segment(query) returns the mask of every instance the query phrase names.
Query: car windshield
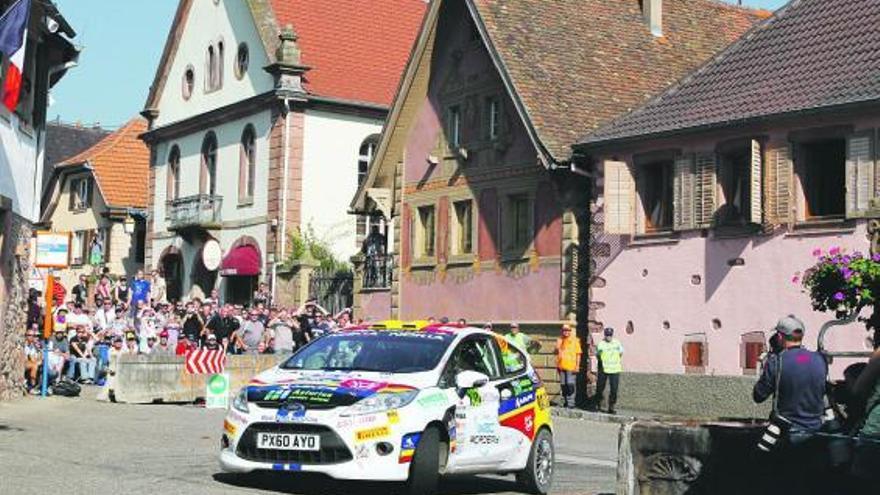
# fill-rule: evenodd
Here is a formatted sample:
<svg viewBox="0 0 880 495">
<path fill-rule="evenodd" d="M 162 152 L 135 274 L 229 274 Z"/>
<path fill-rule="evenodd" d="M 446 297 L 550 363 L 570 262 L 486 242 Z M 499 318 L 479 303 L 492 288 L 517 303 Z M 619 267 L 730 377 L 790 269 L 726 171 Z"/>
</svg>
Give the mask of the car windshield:
<svg viewBox="0 0 880 495">
<path fill-rule="evenodd" d="M 418 331 L 382 331 L 362 330 L 326 335 L 297 352 L 280 366 L 284 369 L 321 370 L 330 371 L 358 371 L 400 373 L 413 373 L 434 370 L 455 336 L 447 334 Z"/>
</svg>

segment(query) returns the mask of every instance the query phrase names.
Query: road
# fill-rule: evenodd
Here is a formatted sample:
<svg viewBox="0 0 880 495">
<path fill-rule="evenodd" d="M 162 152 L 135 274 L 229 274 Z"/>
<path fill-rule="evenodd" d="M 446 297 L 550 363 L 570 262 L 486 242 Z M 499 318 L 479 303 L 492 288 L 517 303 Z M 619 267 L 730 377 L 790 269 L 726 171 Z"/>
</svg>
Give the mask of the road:
<svg viewBox="0 0 880 495">
<path fill-rule="evenodd" d="M 10 403 L 0 403 L 0 493 L 33 494 L 53 493 L 76 494 L 109 493 L 144 494 L 208 494 L 288 493 L 305 495 L 362 494 L 391 495 L 397 485 L 340 483 L 321 478 L 299 478 L 293 483 L 291 476 L 272 473 L 235 477 L 220 473 L 216 459 L 224 411 L 179 405 L 132 405 L 101 403 L 87 397 L 74 398 L 52 397 L 45 399 L 31 397 Z M 555 422 L 558 464 L 553 492 L 560 495 L 614 493 L 618 425 L 559 418 Z M 513 477 L 469 476 L 444 480 L 440 492 L 445 495 L 496 494 L 517 493 Z"/>
</svg>

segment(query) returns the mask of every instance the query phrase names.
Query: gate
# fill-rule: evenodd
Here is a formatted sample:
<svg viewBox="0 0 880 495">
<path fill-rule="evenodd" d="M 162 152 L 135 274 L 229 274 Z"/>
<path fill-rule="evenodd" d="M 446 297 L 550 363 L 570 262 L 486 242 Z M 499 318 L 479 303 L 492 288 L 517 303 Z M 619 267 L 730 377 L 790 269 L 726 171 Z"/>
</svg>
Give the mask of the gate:
<svg viewBox="0 0 880 495">
<path fill-rule="evenodd" d="M 309 282 L 309 294 L 317 299 L 318 304 L 334 315 L 338 313 L 343 309 L 352 307 L 353 303 L 353 273 L 349 271 L 331 270 L 318 268 L 312 273 Z"/>
</svg>

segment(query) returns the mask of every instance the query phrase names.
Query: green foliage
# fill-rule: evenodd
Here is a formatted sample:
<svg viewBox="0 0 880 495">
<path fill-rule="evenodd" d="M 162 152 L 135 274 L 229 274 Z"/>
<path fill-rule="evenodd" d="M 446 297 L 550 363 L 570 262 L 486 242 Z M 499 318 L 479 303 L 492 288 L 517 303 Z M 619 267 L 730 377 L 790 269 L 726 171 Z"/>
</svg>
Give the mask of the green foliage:
<svg viewBox="0 0 880 495">
<path fill-rule="evenodd" d="M 318 263 L 320 269 L 330 272 L 351 272 L 351 267 L 347 262 L 339 259 L 335 256 L 330 246 L 329 242 L 317 236 L 310 225 L 304 232 L 295 231 L 291 234 L 289 239 L 290 245 L 290 252 L 285 263 L 285 268 L 291 268 L 306 258 L 307 253 L 310 255 L 311 259 Z"/>
<path fill-rule="evenodd" d="M 805 272 L 803 278 L 803 285 L 811 297 L 813 308 L 818 311 L 834 311 L 838 319 L 860 311 L 867 306 L 873 306 L 876 302 L 876 295 L 880 293 L 880 254 L 869 258 L 860 253 L 846 254 L 839 248 L 833 248 L 827 254 L 818 249 L 813 252 L 817 259 L 817 263 Z M 799 277 L 795 276 L 793 282 L 797 283 Z"/>
</svg>

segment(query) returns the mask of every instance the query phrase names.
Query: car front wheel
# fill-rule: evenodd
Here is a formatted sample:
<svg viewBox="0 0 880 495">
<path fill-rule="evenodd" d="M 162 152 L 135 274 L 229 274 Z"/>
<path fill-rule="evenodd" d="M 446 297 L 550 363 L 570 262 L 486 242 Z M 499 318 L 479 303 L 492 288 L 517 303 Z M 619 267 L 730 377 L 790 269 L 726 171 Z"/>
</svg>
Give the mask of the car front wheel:
<svg viewBox="0 0 880 495">
<path fill-rule="evenodd" d="M 405 493 L 409 495 L 433 495 L 437 492 L 440 478 L 439 472 L 441 437 L 440 431 L 435 427 L 429 427 L 422 433 L 411 462 L 408 481 L 407 481 Z"/>
<path fill-rule="evenodd" d="M 533 441 L 527 465 L 525 469 L 517 473 L 517 480 L 525 491 L 535 494 L 544 495 L 548 493 L 552 485 L 555 457 L 555 453 L 552 434 L 546 429 L 541 429 Z"/>
</svg>

